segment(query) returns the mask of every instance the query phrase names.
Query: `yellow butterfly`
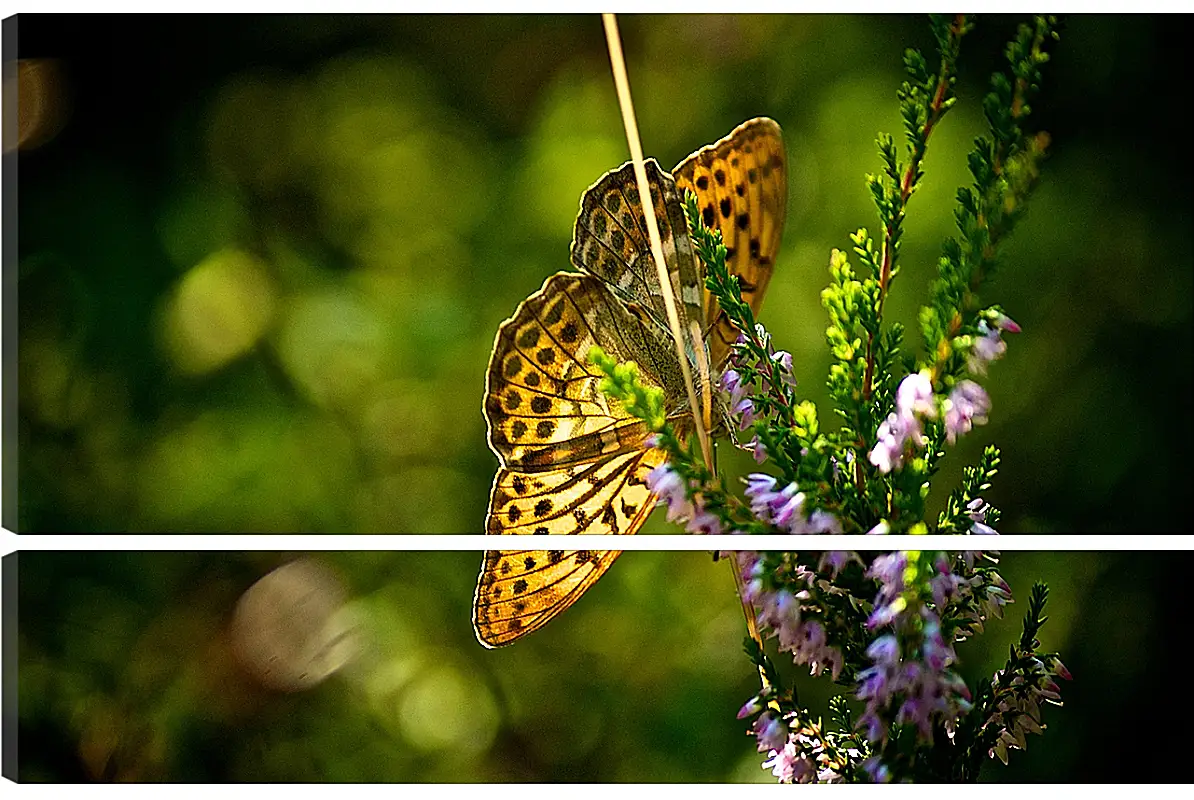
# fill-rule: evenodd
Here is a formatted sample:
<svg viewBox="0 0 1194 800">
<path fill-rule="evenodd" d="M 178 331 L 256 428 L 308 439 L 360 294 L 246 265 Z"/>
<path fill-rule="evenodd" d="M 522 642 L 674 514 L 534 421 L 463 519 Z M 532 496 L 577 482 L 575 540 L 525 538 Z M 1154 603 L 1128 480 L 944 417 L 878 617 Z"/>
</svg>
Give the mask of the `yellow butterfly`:
<svg viewBox="0 0 1194 800">
<path fill-rule="evenodd" d="M 631 162 L 604 175 L 582 198 L 571 250 L 571 263 L 581 271 L 555 273 L 499 327 L 489 365 L 483 409 L 488 425 L 489 442 L 500 463 L 491 492 L 485 530 L 489 534 L 635 534 L 647 519 L 657 500 L 644 481 L 648 472 L 665 461 L 665 452 L 647 445 L 648 428 L 600 391 L 601 372 L 586 360 L 593 344 L 620 361 L 636 361 L 642 383 L 663 389 L 667 413 L 680 434 L 692 427 L 686 394 Z M 686 158 L 669 175 L 651 158 L 645 164 L 668 272 L 685 330 L 705 331 L 704 341 L 683 341 L 690 362 L 696 366 L 699 346 L 716 379 L 739 333 L 704 287 L 705 269 L 692 248 L 682 201 L 684 189 L 695 193 L 706 226 L 720 228 L 727 250 L 727 266 L 739 279 L 742 296 L 757 314 L 772 272 L 784 224 L 787 197 L 786 162 L 780 127 L 768 118 L 745 121 L 726 137 Z M 473 618 L 477 638 L 487 647 L 503 646 L 541 627 L 576 601 L 611 565 L 621 551 L 538 551 L 487 551 L 476 589 Z"/>
</svg>

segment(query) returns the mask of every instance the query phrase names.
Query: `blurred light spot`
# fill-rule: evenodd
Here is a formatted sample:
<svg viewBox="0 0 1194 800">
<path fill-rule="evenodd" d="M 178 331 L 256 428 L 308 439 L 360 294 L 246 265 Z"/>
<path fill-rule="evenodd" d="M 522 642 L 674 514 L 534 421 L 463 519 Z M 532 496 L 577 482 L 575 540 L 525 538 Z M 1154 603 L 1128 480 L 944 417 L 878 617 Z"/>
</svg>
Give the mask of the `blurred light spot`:
<svg viewBox="0 0 1194 800">
<path fill-rule="evenodd" d="M 365 305 L 355 293 L 341 288 L 302 297 L 291 306 L 283 323 L 278 342 L 279 355 L 291 376 L 317 404 L 342 407 L 355 402 L 363 392 L 377 381 L 381 373 L 384 354 L 383 329 L 373 310 Z"/>
<path fill-rule="evenodd" d="M 489 747 L 496 733 L 498 718 L 496 705 L 488 689 L 475 680 L 467 680 L 453 667 L 438 667 L 423 674 L 406 690 L 400 705 L 400 723 L 403 736 L 415 746 L 425 750 L 451 749 L 465 754 L 482 752 Z"/>
<path fill-rule="evenodd" d="M 524 209 L 510 221 L 531 225 L 530 235 L 540 236 L 571 235 L 577 211 L 577 200 L 597 176 L 627 160 L 625 140 L 618 132 L 622 130 L 617 114 L 613 90 L 608 80 L 573 70 L 562 74 L 547 91 L 543 109 L 530 142 L 527 165 L 520 170 L 517 192 L 512 200 Z"/>
<path fill-rule="evenodd" d="M 168 348 L 179 367 L 188 373 L 204 373 L 220 367 L 251 349 L 265 331 L 273 316 L 275 290 L 263 266 L 250 255 L 236 249 L 228 249 L 212 254 L 185 275 L 168 303 L 164 331 Z"/>
<path fill-rule="evenodd" d="M 5 98 L 16 98 L 17 133 L 15 142 L 6 139 L 3 150 L 8 153 L 14 149 L 32 150 L 43 145 L 54 137 L 64 126 L 69 113 L 65 81 L 60 63 L 55 59 L 20 59 L 16 65 L 16 77 L 5 80 L 3 92 Z M 14 80 L 16 92 L 12 92 Z"/>
<path fill-rule="evenodd" d="M 21 408 L 43 423 L 61 429 L 78 426 L 94 407 L 95 394 L 90 375 L 78 363 L 72 351 L 60 341 L 48 338 L 30 336 L 22 339 L 19 354 L 22 383 L 20 399 Z"/>
<path fill-rule="evenodd" d="M 285 691 L 310 689 L 351 662 L 361 649 L 360 632 L 345 604 L 345 592 L 339 580 L 330 570 L 310 558 L 289 563 L 269 573 L 248 589 L 237 604 L 231 630 L 234 650 L 243 666 L 267 688 Z"/>
</svg>

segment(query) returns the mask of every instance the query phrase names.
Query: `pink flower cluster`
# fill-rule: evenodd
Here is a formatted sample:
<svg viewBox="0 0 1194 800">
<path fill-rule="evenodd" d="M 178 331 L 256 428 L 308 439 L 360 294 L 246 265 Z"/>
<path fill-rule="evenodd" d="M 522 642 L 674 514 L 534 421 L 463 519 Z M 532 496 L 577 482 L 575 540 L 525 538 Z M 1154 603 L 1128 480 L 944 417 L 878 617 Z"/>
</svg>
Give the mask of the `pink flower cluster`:
<svg viewBox="0 0 1194 800">
<path fill-rule="evenodd" d="M 770 523 L 782 531 L 794 534 L 842 534 L 842 527 L 839 521 L 833 514 L 822 509 L 805 512 L 806 495 L 793 483 L 777 490 L 778 481 L 774 477 L 761 473 L 751 473 L 746 479 L 745 495 L 749 499 L 752 512 L 759 520 Z"/>
<path fill-rule="evenodd" d="M 811 597 L 809 589 L 817 578 L 816 574 L 802 567 L 795 567 L 790 581 L 797 586 L 803 584 L 807 588 L 773 590 L 766 588 L 764 577 L 767 566 L 760 553 L 740 550 L 736 555 L 745 587 L 745 598 L 756 608 L 759 630 L 773 634 L 777 638 L 780 652 L 791 652 L 795 664 L 809 664 L 811 674 L 818 675 L 827 670 L 836 681 L 842 671 L 844 660 L 841 650 L 828 643 L 824 626 L 820 622 L 806 617 L 801 603 Z"/>
<path fill-rule="evenodd" d="M 881 423 L 877 432 L 877 442 L 868 455 L 869 461 L 885 474 L 900 468 L 909 449 L 921 449 L 928 443 L 921 426 L 921 419 L 936 419 L 939 414 L 938 405 L 927 372 L 921 372 L 906 376 L 897 389 L 896 409 Z M 967 379 L 957 384 L 941 404 L 947 440 L 952 445 L 960 435 L 969 432 L 974 424 L 986 424 L 991 401 L 985 390 L 978 384 Z"/>
<path fill-rule="evenodd" d="M 867 626 L 873 629 L 890 626 L 891 630 L 872 641 L 866 652 L 872 665 L 860 673 L 857 697 L 867 704 L 859 722 L 871 742 L 883 742 L 887 736 L 889 719 L 896 724 L 915 724 L 922 738 L 931 739 L 933 722 L 941 720 L 950 734 L 957 717 L 970 708 L 970 694 L 965 682 L 949 667 L 957 661 L 952 643 L 945 640 L 938 611 L 918 602 L 909 602 L 905 580 L 908 570 L 907 554 L 893 553 L 877 557 L 867 575 L 879 580 L 880 590 Z M 955 576 L 933 583 L 935 593 L 943 598 L 958 591 L 959 583 Z M 950 568 L 947 560 L 938 560 L 935 579 Z"/>
<path fill-rule="evenodd" d="M 747 388 L 738 369 L 742 366 L 742 354 L 748 341 L 746 336 L 740 333 L 735 347 L 730 354 L 730 367 L 722 374 L 721 387 L 728 396 L 726 405 L 732 418 L 737 420 L 739 431 L 745 431 L 753 425 L 756 419 L 756 409 L 754 403 L 747 394 Z M 770 387 L 774 394 L 793 389 L 796 384 L 791 353 L 784 351 L 774 351 L 770 343 L 770 335 L 761 324 L 756 324 L 756 337 L 766 349 L 769 356 L 770 364 L 767 370 L 760 369 L 759 373 L 763 381 L 770 384 L 773 376 L 778 378 L 778 384 Z M 752 453 L 756 463 L 763 463 L 767 457 L 766 447 L 756 434 L 749 442 L 737 446 Z"/>
<path fill-rule="evenodd" d="M 837 770 L 822 740 L 814 729 L 801 725 L 794 712 L 781 717 L 776 711 L 768 709 L 757 718 L 751 728 L 758 741 L 758 750 L 769 755 L 762 765 L 766 769 L 770 769 L 777 780 L 782 783 L 834 783 L 842 781 L 842 776 Z M 761 709 L 759 697 L 754 697 L 739 711 L 738 718 L 743 719 L 758 713 Z M 846 755 L 857 757 L 858 751 L 851 750 Z"/>
<path fill-rule="evenodd" d="M 704 509 L 699 496 L 690 499 L 688 483 L 666 462 L 652 469 L 645 478 L 648 488 L 658 495 L 659 499 L 667 508 L 666 517 L 668 521 L 684 523 L 687 531 L 691 533 L 711 535 L 719 535 L 723 533 L 723 525 L 718 517 Z"/>
</svg>

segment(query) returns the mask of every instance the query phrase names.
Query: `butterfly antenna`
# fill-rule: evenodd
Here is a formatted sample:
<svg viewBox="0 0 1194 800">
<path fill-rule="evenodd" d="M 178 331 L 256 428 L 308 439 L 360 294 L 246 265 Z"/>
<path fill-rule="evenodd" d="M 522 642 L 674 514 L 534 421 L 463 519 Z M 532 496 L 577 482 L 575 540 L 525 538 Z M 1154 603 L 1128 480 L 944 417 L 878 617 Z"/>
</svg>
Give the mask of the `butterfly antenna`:
<svg viewBox="0 0 1194 800">
<path fill-rule="evenodd" d="M 712 463 L 709 441 L 705 421 L 706 415 L 699 404 L 684 346 L 685 337 L 677 309 L 671 281 L 663 255 L 662 243 L 655 214 L 633 107 L 625 64 L 615 14 L 604 13 L 603 20 L 617 92 L 637 184 L 644 209 L 648 236 L 657 270 L 668 319 L 688 397 L 705 465 Z M 707 363 L 702 371 L 707 372 Z"/>
</svg>

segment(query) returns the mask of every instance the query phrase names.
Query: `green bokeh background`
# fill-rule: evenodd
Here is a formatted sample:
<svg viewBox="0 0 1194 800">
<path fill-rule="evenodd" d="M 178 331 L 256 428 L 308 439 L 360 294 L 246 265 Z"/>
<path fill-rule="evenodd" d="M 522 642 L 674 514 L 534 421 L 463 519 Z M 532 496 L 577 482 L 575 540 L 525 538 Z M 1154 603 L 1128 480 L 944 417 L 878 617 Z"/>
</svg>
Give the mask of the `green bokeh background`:
<svg viewBox="0 0 1194 800">
<path fill-rule="evenodd" d="M 19 553 L 19 761 L 22 780 L 524 782 L 773 782 L 736 712 L 758 688 L 758 675 L 739 649 L 745 632 L 728 569 L 701 553 L 628 552 L 562 617 L 510 647 L 486 651 L 475 639 L 468 619 L 480 554 L 461 552 L 317 553 L 309 557 L 339 574 L 363 644 L 358 659 L 313 688 L 297 692 L 269 691 L 242 665 L 230 630 L 239 599 L 252 584 L 297 553 Z M 1184 782 L 1184 723 L 1191 711 L 1181 672 L 1189 623 L 1177 611 L 1185 601 L 1183 553 L 1003 553 L 1002 570 L 1019 601 L 983 635 L 958 647 L 962 673 L 972 687 L 999 668 L 1020 631 L 1020 618 L 1033 580 L 1044 579 L 1052 588 L 1042 648 L 1060 653 L 1075 679 L 1062 684 L 1064 708 L 1045 707 L 1045 735 L 1029 737 L 1027 750 L 985 767 L 980 780 L 1023 782 Z M 829 695 L 847 690 L 801 674 L 788 659 L 786 673 L 797 680 L 801 701 L 824 714 Z"/>
<path fill-rule="evenodd" d="M 293 17 L 21 17 L 19 56 L 57 60 L 46 98 L 66 114 L 55 136 L 19 154 L 19 529 L 30 532 L 480 532 L 493 467 L 479 406 L 495 328 L 548 274 L 564 268 L 580 193 L 627 156 L 599 19 L 593 16 Z M 629 554 L 560 622 L 513 648 L 490 654 L 474 643 L 467 622 L 477 555 L 436 553 L 329 555 L 369 623 L 374 658 L 297 696 L 263 693 L 229 677 L 220 633 L 240 592 L 279 562 L 271 555 L 22 556 L 22 720 L 23 762 L 30 778 L 310 780 L 766 780 L 732 713 L 753 690 L 726 570 L 697 555 Z M 1071 16 L 1033 116 L 1054 138 L 1043 181 L 982 299 L 1000 303 L 1024 328 L 991 373 L 992 421 L 963 440 L 935 495 L 937 501 L 988 441 L 1002 446 L 1003 470 L 987 498 L 1004 510 L 1003 532 L 1173 532 L 1183 528 L 1190 475 L 1191 174 L 1187 154 L 1188 17 Z M 932 47 L 924 19 L 898 16 L 701 16 L 623 16 L 621 23 L 644 148 L 668 167 L 751 116 L 770 115 L 782 125 L 791 162 L 787 232 L 761 319 L 794 358 L 804 395 L 823 404 L 827 358 L 819 298 L 831 250 L 875 218 L 862 175 L 878 169 L 875 133 L 901 131 L 895 95 L 905 46 Z M 1108 741 L 1175 712 L 1145 701 L 1166 677 L 1165 614 L 1179 562 L 1163 556 L 1009 554 L 1007 575 L 1020 599 L 1037 576 L 1055 590 L 1046 639 L 1078 676 L 1047 735 L 987 779 L 1151 779 L 1107 758 Z M 1016 19 L 990 16 L 965 40 L 956 108 L 936 132 L 905 230 L 903 269 L 887 308 L 911 329 L 945 235 L 971 140 L 983 130 L 978 101 Z M 991 671 L 1017 632 L 1013 622 L 962 652 L 969 669 Z M 749 466 L 722 448 L 728 470 Z"/>
</svg>

